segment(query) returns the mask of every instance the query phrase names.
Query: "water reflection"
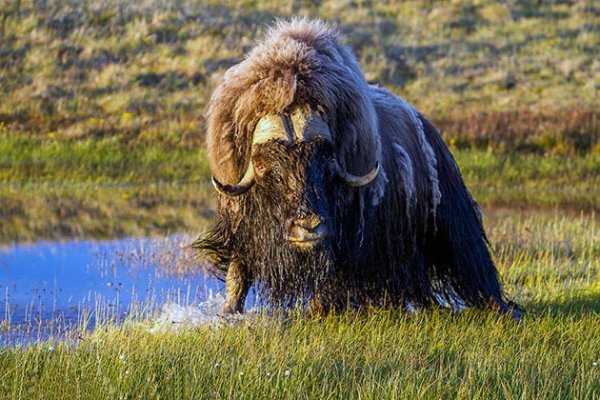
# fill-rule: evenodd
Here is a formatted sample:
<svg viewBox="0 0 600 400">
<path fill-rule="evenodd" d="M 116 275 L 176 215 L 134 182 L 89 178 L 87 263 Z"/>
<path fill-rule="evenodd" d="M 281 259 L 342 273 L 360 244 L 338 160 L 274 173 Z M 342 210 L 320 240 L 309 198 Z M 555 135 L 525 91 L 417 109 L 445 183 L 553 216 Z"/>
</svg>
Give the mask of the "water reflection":
<svg viewBox="0 0 600 400">
<path fill-rule="evenodd" d="M 184 236 L 174 236 L 164 239 L 130 239 L 99 242 L 82 240 L 61 242 L 43 242 L 32 244 L 21 244 L 0 248 L 0 314 L 3 344 L 25 343 L 71 333 L 76 329 L 93 328 L 97 323 L 105 321 L 120 321 L 129 316 L 139 317 L 150 314 L 167 303 L 175 303 L 183 306 L 197 304 L 223 291 L 222 284 L 206 273 L 187 247 L 192 239 Z"/>
</svg>

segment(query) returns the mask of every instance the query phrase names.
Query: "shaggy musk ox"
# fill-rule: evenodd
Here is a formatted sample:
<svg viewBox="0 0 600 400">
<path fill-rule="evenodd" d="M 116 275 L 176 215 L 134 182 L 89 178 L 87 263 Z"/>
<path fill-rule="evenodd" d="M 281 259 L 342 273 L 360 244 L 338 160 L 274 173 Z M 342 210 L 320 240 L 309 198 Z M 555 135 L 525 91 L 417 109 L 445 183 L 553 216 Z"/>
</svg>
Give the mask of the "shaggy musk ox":
<svg viewBox="0 0 600 400">
<path fill-rule="evenodd" d="M 349 307 L 417 305 L 487 306 L 520 317 L 504 297 L 487 246 L 479 208 L 467 190 L 452 155 L 431 123 L 402 99 L 383 88 L 367 83 L 352 52 L 340 43 L 337 33 L 321 22 L 302 19 L 278 23 L 243 61 L 229 69 L 212 97 L 208 112 L 208 157 L 218 198 L 218 216 L 214 227 L 194 242 L 194 247 L 211 262 L 226 285 L 225 312 L 243 312 L 244 299 L 251 285 L 255 283 L 263 302 L 277 308 L 305 304 L 316 314 Z"/>
</svg>

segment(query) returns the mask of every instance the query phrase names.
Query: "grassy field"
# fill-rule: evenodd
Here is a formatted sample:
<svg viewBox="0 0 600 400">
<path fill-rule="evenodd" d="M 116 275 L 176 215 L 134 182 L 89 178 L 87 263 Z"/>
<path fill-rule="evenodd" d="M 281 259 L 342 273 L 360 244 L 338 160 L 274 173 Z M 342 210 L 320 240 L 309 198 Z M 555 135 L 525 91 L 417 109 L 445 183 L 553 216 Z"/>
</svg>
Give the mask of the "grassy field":
<svg viewBox="0 0 600 400">
<path fill-rule="evenodd" d="M 351 0 L 333 1 L 233 1 L 189 0 L 171 3 L 156 0 L 134 1 L 64 1 L 0 0 L 0 130 L 12 135 L 76 139 L 91 137 L 130 143 L 159 142 L 192 147 L 202 142 L 205 121 L 203 113 L 210 95 L 226 69 L 239 61 L 275 19 L 299 15 L 323 18 L 340 30 L 346 43 L 353 48 L 369 81 L 386 86 L 407 99 L 435 122 L 449 139 L 454 137 L 461 146 L 515 146 L 532 150 L 569 153 L 593 150 L 598 143 L 600 128 L 600 63 L 596 57 L 600 39 L 600 5 L 590 0 L 541 2 L 533 1 L 497 2 L 492 0 L 439 2 L 421 0 L 408 2 Z"/>
<path fill-rule="evenodd" d="M 400 311 L 376 310 L 332 316 L 317 321 L 294 317 L 288 319 L 262 318 L 238 324 L 217 323 L 187 330 L 149 333 L 150 323 L 131 322 L 121 326 L 108 325 L 84 336 L 78 344 L 48 343 L 22 348 L 0 350 L 0 397 L 18 399 L 71 398 L 108 399 L 301 398 L 336 399 L 407 398 L 461 398 L 468 399 L 531 398 L 595 399 L 600 395 L 600 232 L 597 219 L 589 215 L 567 216 L 551 212 L 532 212 L 497 211 L 488 213 L 486 220 L 495 255 L 507 289 L 528 311 L 521 324 L 484 311 L 468 310 L 457 314 L 444 310 L 419 311 L 415 314 Z"/>
<path fill-rule="evenodd" d="M 97 399 L 277 398 L 390 399 L 600 398 L 600 179 L 600 5 L 593 1 L 384 1 L 235 1 L 189 0 L 178 2 L 0 0 L 0 244 L 77 237 L 102 238 L 200 232 L 214 216 L 214 196 L 203 151 L 206 103 L 225 70 L 241 59 L 275 18 L 302 15 L 322 18 L 339 28 L 346 43 L 353 47 L 368 80 L 390 88 L 430 117 L 451 147 L 469 188 L 484 208 L 486 230 L 507 292 L 528 310 L 520 324 L 486 312 L 471 309 L 463 312 L 379 310 L 330 316 L 318 322 L 298 317 L 260 319 L 236 324 L 219 323 L 176 332 L 149 333 L 150 321 L 129 321 L 122 325 L 107 324 L 92 332 L 83 332 L 78 344 L 63 342 L 0 349 L 0 399 L 82 398 Z"/>
</svg>

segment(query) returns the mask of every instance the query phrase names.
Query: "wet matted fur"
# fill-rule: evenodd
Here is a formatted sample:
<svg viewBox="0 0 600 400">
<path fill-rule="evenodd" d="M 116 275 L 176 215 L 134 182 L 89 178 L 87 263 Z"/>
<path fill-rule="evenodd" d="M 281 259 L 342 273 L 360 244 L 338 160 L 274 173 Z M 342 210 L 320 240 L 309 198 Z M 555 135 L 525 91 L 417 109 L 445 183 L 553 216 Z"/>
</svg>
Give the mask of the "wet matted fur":
<svg viewBox="0 0 600 400">
<path fill-rule="evenodd" d="M 457 165 L 440 135 L 430 122 L 402 99 L 385 89 L 367 84 L 352 52 L 340 43 L 337 33 L 318 20 L 296 19 L 277 23 L 243 61 L 229 70 L 214 93 L 209 106 L 207 143 L 209 164 L 215 179 L 229 185 L 238 183 L 251 162 L 267 167 L 248 192 L 234 198 L 219 193 L 218 214 L 214 227 L 195 241 L 194 247 L 212 263 L 223 278 L 234 259 L 238 263 L 244 282 L 256 284 L 264 302 L 277 306 L 289 306 L 315 297 L 324 308 L 369 305 L 435 304 L 444 303 L 496 307 L 504 311 L 508 309 L 488 247 L 479 209 L 465 186 Z M 261 117 L 290 112 L 296 108 L 317 115 L 326 120 L 331 136 L 331 142 L 318 137 L 286 143 L 276 139 L 252 146 L 253 131 Z M 310 214 L 321 216 L 331 235 L 314 247 L 299 247 L 285 240 L 288 219 Z M 332 158 L 353 175 L 366 174 L 377 162 L 381 169 L 376 179 L 364 187 L 348 187 L 333 175 L 331 167 Z"/>
</svg>

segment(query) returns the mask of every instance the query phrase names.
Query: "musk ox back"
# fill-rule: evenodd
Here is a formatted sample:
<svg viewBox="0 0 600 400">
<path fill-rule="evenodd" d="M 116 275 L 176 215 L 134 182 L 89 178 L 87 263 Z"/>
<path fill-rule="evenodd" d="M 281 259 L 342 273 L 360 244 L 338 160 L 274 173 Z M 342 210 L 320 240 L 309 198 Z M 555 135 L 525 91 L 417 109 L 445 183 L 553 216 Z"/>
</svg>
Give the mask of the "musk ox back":
<svg viewBox="0 0 600 400">
<path fill-rule="evenodd" d="M 323 313 L 348 307 L 453 304 L 490 307 L 519 316 L 505 301 L 488 248 L 478 207 L 466 188 L 456 164 L 442 138 L 429 121 L 399 97 L 382 88 L 367 83 L 351 51 L 339 43 L 338 34 L 319 21 L 301 19 L 278 23 L 243 61 L 229 69 L 213 95 L 208 109 L 208 157 L 218 198 L 218 215 L 214 226 L 194 243 L 195 249 L 208 258 L 226 284 L 225 312 L 241 312 L 249 287 L 255 283 L 264 302 L 276 307 L 308 304 L 313 312 Z"/>
</svg>

